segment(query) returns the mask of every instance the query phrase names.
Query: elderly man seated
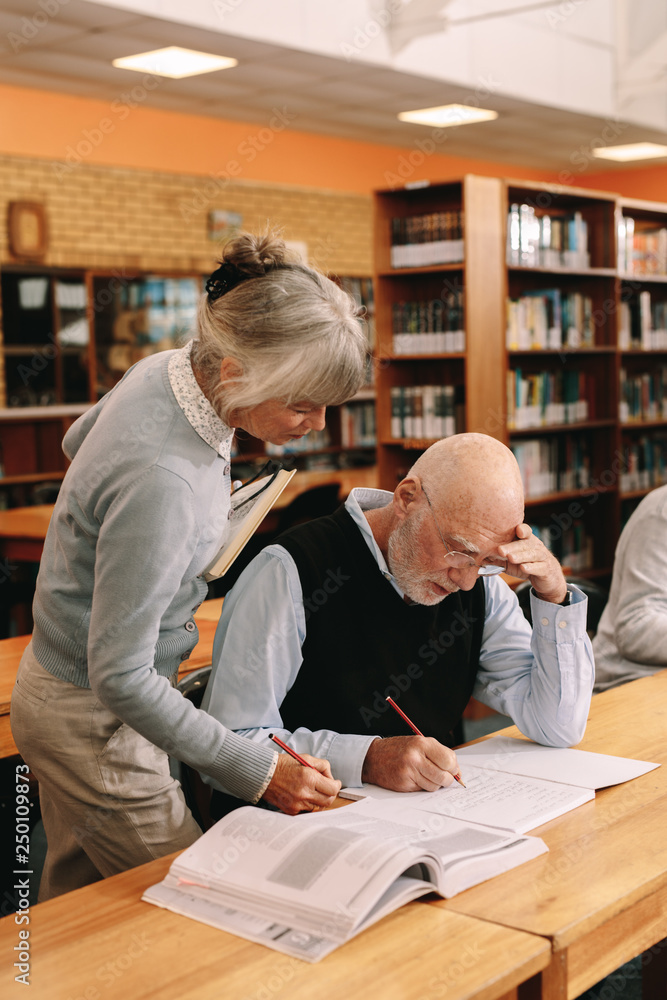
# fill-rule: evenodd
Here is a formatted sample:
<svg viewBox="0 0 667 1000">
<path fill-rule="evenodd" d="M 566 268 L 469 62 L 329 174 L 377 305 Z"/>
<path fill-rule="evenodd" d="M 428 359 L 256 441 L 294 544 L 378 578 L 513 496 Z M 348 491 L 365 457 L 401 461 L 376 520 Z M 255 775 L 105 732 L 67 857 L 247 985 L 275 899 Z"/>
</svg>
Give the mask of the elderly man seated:
<svg viewBox="0 0 667 1000">
<path fill-rule="evenodd" d="M 424 452 L 393 492 L 355 488 L 336 513 L 290 529 L 251 562 L 225 600 L 213 650 L 213 670 L 203 707 L 220 721 L 255 741 L 265 742 L 273 732 L 297 751 L 329 759 L 334 777 L 351 786 L 367 781 L 399 791 L 432 790 L 451 783 L 459 765 L 449 745 L 471 695 L 512 718 L 525 735 L 545 745 L 566 746 L 577 743 L 584 733 L 593 683 L 593 657 L 586 629 L 586 596 L 568 584 L 556 559 L 524 522 L 524 497 L 519 469 L 511 450 L 489 436 L 467 432 L 437 442 Z M 531 580 L 532 631 L 500 571 Z M 391 695 L 425 736 L 413 735 L 385 699 Z"/>
</svg>

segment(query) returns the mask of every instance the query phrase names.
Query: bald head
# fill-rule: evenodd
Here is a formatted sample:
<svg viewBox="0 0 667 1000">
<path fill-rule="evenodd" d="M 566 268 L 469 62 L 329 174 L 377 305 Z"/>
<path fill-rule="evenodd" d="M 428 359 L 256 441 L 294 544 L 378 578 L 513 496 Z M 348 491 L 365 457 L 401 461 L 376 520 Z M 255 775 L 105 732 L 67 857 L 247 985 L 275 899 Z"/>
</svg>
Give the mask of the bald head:
<svg viewBox="0 0 667 1000">
<path fill-rule="evenodd" d="M 439 441 L 427 449 L 410 470 L 408 478 L 415 475 L 426 488 L 433 505 L 446 513 L 452 531 L 463 534 L 471 521 L 480 523 L 495 531 L 504 531 L 522 522 L 524 514 L 524 495 L 519 467 L 511 450 L 497 440 L 487 435 L 476 433 L 462 433 Z"/>
</svg>

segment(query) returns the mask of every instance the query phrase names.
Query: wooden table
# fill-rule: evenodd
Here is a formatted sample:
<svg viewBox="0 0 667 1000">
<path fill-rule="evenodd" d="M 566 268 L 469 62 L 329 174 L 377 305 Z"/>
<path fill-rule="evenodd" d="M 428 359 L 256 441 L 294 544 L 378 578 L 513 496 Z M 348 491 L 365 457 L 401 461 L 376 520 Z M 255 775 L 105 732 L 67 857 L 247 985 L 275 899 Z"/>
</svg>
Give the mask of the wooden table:
<svg viewBox="0 0 667 1000">
<path fill-rule="evenodd" d="M 667 991 L 667 915 L 667 669 L 652 676 L 594 696 L 587 731 L 579 748 L 661 763 L 661 767 L 633 781 L 596 792 L 596 799 L 534 831 L 549 845 L 550 853 L 449 900 L 431 904 L 451 912 L 475 916 L 550 939 L 553 952 L 551 964 L 541 975 L 542 1000 L 572 1000 L 623 963 L 653 948 L 644 966 L 644 1000 L 666 1000 Z M 514 727 L 503 731 L 508 735 L 519 735 Z M 540 995 L 526 991 L 525 997 Z"/>
<path fill-rule="evenodd" d="M 0 511 L 0 556 L 10 562 L 40 562 L 43 546 L 54 505 L 46 504 Z"/>
<path fill-rule="evenodd" d="M 0 511 L 0 556 L 10 562 L 38 562 L 41 557 L 43 546 L 54 505 L 46 504 Z M 273 509 L 277 511 L 289 505 L 296 497 L 314 486 L 332 483 L 339 483 L 341 499 L 353 488 L 359 486 L 377 486 L 377 467 L 369 467 L 322 471 L 301 471 L 296 474 L 278 499 Z M 259 528 L 259 532 L 272 530 L 275 525 L 268 515 Z"/>
<path fill-rule="evenodd" d="M 173 855 L 35 906 L 30 911 L 30 989 L 8 980 L 19 929 L 11 915 L 0 920 L 0 953 L 3 957 L 2 997 L 28 996 L 33 1000 L 254 1000 L 376 1000 L 416 1000 L 446 996 L 448 1000 L 516 1000 L 516 986 L 546 967 L 550 957 L 547 940 L 454 913 L 440 911 L 421 901 L 409 903 L 313 966 L 301 961 L 141 901 L 142 890 L 164 877 Z"/>
<path fill-rule="evenodd" d="M 21 656 L 30 639 L 30 634 L 0 640 L 0 759 L 19 753 L 12 737 L 9 716 L 11 695 L 14 685 Z M 203 602 L 195 616 L 199 631 L 199 640 L 189 659 L 181 664 L 179 670 L 179 679 L 199 668 L 210 665 L 212 661 L 212 647 L 223 598 Z"/>
</svg>

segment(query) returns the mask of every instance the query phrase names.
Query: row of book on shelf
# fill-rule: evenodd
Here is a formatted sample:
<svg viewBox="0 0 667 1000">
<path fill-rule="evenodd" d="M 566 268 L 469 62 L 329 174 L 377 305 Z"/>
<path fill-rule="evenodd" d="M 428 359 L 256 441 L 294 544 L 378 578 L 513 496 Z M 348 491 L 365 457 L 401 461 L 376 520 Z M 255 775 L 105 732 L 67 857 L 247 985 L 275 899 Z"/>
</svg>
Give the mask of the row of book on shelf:
<svg viewBox="0 0 667 1000">
<path fill-rule="evenodd" d="M 639 227 L 635 219 L 629 216 L 621 216 L 617 225 L 618 270 L 623 274 L 648 275 L 667 275 L 667 227 L 658 226 L 654 223 L 645 223 Z"/>
<path fill-rule="evenodd" d="M 592 297 L 576 292 L 565 292 L 558 288 L 541 289 L 524 291 L 520 297 L 507 299 L 506 345 L 509 350 L 546 349 L 574 349 L 591 346 L 595 343 Z"/>
<path fill-rule="evenodd" d="M 393 386 L 390 391 L 391 407 L 391 421 L 390 430 L 392 439 L 414 438 L 419 439 L 438 439 L 456 434 L 462 419 L 460 401 L 457 397 L 456 386 L 427 385 L 425 386 Z"/>
<path fill-rule="evenodd" d="M 622 444 L 623 459 L 620 480 L 620 492 L 627 492 L 650 489 L 667 483 L 667 433 L 657 433 L 650 436 L 643 435 L 634 438 L 624 437 Z"/>
<path fill-rule="evenodd" d="M 637 421 L 667 420 L 667 365 L 661 365 L 657 370 L 636 374 L 629 374 L 626 369 L 622 368 L 620 374 L 619 418 L 622 423 Z"/>
<path fill-rule="evenodd" d="M 584 422 L 595 415 L 593 377 L 584 372 L 575 370 L 566 371 L 560 370 L 552 372 L 545 371 L 526 375 L 519 369 L 507 371 L 507 421 L 509 429 L 521 429 L 532 427 Z"/>
<path fill-rule="evenodd" d="M 580 211 L 560 213 L 537 212 L 535 206 L 525 203 L 515 203 L 510 206 L 507 222 L 507 237 L 506 260 L 509 266 L 578 269 L 588 269 L 590 265 L 590 255 L 588 251 L 588 225 Z"/>
<path fill-rule="evenodd" d="M 556 512 L 548 524 L 535 524 L 531 525 L 533 531 L 554 555 L 562 566 L 567 567 L 568 571 L 573 574 L 586 570 L 592 569 L 594 565 L 594 550 L 592 537 L 587 533 L 584 523 L 581 519 L 573 519 L 567 512 L 560 515 Z"/>
<path fill-rule="evenodd" d="M 443 297 L 430 300 L 393 303 L 392 311 L 393 352 L 397 354 L 460 353 L 465 352 L 465 339 L 463 309 L 463 290 L 447 292 Z"/>
<path fill-rule="evenodd" d="M 619 311 L 618 343 L 621 350 L 639 349 L 644 350 L 667 350 L 667 301 L 655 301 L 648 290 L 643 290 L 637 295 L 621 301 Z"/>
<path fill-rule="evenodd" d="M 446 211 L 392 218 L 391 223 L 391 243 L 390 262 L 392 268 L 419 267 L 434 265 L 442 263 L 457 263 L 463 261 L 463 227 L 461 210 Z"/>
<path fill-rule="evenodd" d="M 340 410 L 341 444 L 344 448 L 359 447 L 374 447 L 376 443 L 376 408 L 373 400 L 358 402 L 351 406 L 342 406 Z"/>
<path fill-rule="evenodd" d="M 588 442 L 582 435 L 569 433 L 546 438 L 530 439 L 510 443 L 520 469 L 526 499 L 533 499 L 561 492 L 574 492 L 591 486 L 591 460 Z"/>
</svg>

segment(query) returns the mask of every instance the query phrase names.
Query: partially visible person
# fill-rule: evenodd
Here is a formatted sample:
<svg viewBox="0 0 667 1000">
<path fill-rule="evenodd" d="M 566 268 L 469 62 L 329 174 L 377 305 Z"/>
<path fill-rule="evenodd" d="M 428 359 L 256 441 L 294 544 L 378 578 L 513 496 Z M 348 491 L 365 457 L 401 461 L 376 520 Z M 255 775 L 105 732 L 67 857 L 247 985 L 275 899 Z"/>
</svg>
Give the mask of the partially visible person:
<svg viewBox="0 0 667 1000">
<path fill-rule="evenodd" d="M 595 662 L 595 692 L 601 691 L 651 674 L 667 666 L 667 486 L 661 486 L 643 498 L 622 530 L 616 549 L 608 603 L 603 611 L 593 643 Z"/>
<path fill-rule="evenodd" d="M 519 467 L 510 449 L 490 436 L 468 432 L 436 442 L 423 454 L 393 492 L 355 488 L 338 512 L 287 531 L 251 562 L 226 598 L 213 649 L 213 671 L 202 706 L 226 725 L 263 746 L 272 730 L 296 750 L 326 756 L 336 778 L 351 786 L 367 781 L 400 791 L 435 788 L 450 784 L 459 767 L 450 745 L 471 694 L 514 721 L 525 735 L 542 744 L 564 747 L 579 742 L 585 730 L 593 681 L 593 658 L 586 627 L 587 598 L 566 581 L 557 560 L 524 522 L 524 497 Z M 502 571 L 531 580 L 532 631 L 507 583 L 498 575 Z M 407 735 L 407 726 L 385 702 L 389 693 L 426 736 Z"/>
<path fill-rule="evenodd" d="M 11 705 L 12 728 L 18 749 L 38 779 L 48 849 L 40 889 L 43 900 L 190 845 L 201 833 L 169 768 L 168 753 L 220 781 L 251 802 L 261 800 L 292 813 L 329 804 L 339 788 L 325 760 L 315 760 L 309 769 L 263 745 L 241 738 L 195 707 L 173 687 L 180 662 L 187 660 L 199 637 L 193 615 L 208 592 L 204 572 L 225 536 L 230 508 L 230 449 L 235 428 L 279 445 L 324 426 L 325 406 L 349 399 L 364 381 L 365 341 L 353 300 L 330 280 L 291 257 L 282 239 L 244 234 L 229 243 L 200 303 L 196 338 L 182 349 L 158 353 L 137 363 L 106 396 L 74 423 L 62 444 L 70 462 L 49 528 L 36 586 L 33 635 L 21 662 Z"/>
</svg>

